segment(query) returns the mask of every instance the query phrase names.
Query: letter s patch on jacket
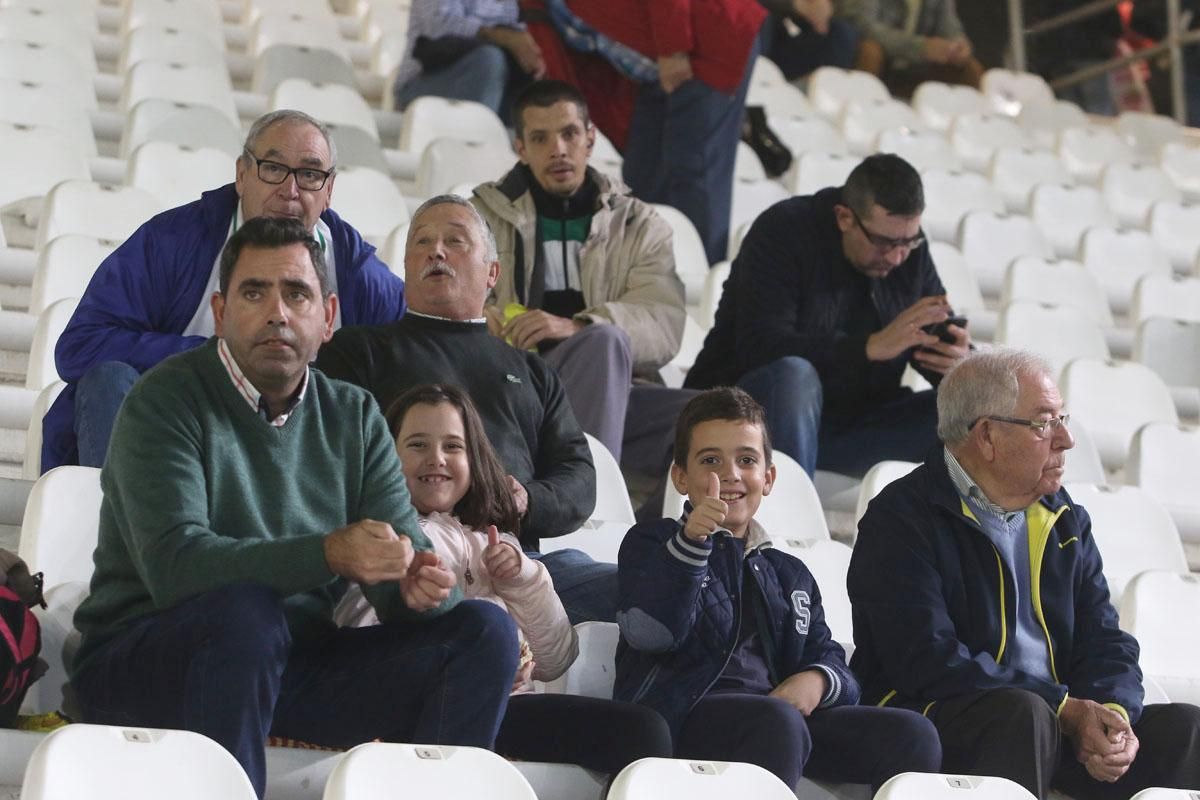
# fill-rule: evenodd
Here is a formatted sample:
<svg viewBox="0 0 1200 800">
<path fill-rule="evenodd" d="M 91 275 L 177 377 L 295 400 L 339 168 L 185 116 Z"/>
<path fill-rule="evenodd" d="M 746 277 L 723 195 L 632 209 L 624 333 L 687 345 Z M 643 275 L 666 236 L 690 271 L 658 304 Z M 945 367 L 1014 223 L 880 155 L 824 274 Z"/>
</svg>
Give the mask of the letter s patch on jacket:
<svg viewBox="0 0 1200 800">
<path fill-rule="evenodd" d="M 807 635 L 810 624 L 810 607 L 811 603 L 809 595 L 806 591 L 801 590 L 797 590 L 792 593 L 791 598 L 796 620 L 795 626 L 798 634 L 803 635 Z"/>
</svg>

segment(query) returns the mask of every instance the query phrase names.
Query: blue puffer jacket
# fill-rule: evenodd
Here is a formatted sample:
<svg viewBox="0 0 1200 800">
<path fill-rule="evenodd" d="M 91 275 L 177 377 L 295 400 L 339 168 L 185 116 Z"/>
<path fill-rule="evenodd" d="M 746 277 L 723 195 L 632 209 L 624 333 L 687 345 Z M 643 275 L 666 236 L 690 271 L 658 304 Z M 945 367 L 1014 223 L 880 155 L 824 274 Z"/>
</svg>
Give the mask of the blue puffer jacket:
<svg viewBox="0 0 1200 800">
<path fill-rule="evenodd" d="M 862 681 L 865 701 L 926 711 L 937 701 L 979 691 L 1009 687 L 1034 691 L 1057 710 L 1069 695 L 1117 706 L 1135 723 L 1141 713 L 1143 694 L 1136 639 L 1119 629 L 1087 512 L 1063 490 L 1043 497 L 1027 509 L 1033 611 L 1045 634 L 1053 683 L 1016 669 L 1006 662 L 1006 643 L 1014 633 L 1014 576 L 954 488 L 939 447 L 923 466 L 885 488 L 871 503 L 861 522 L 848 576 L 856 647 L 851 666 Z"/>
<path fill-rule="evenodd" d="M 857 704 L 860 688 L 845 663 L 844 649 L 833 640 L 826 624 L 817 583 L 801 560 L 770 547 L 762 528 L 753 521 L 745 541 L 720 530 L 701 545 L 683 536 L 683 521 L 666 519 L 633 527 L 625 537 L 619 552 L 619 609 L 616 617 L 622 634 L 617 653 L 614 699 L 641 703 L 658 711 L 676 733 L 692 708 L 706 694 L 725 669 L 739 641 L 742 602 L 754 602 L 757 622 L 773 686 L 800 671 L 817 668 L 827 675 L 829 688 L 819 707 Z M 743 598 L 744 568 L 749 570 L 759 594 L 754 598 Z"/>
</svg>

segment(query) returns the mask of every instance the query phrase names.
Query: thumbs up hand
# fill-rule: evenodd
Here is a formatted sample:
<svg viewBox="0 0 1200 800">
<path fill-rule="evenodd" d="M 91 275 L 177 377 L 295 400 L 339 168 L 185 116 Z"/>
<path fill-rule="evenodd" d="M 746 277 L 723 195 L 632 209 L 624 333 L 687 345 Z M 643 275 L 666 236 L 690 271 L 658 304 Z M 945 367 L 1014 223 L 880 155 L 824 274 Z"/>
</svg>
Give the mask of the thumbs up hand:
<svg viewBox="0 0 1200 800">
<path fill-rule="evenodd" d="M 716 472 L 710 472 L 708 478 L 708 484 L 705 497 L 699 503 L 695 503 L 684 530 L 685 537 L 697 542 L 703 542 L 719 528 L 723 525 L 728 511 L 728 505 L 720 499 L 720 478 Z"/>
<path fill-rule="evenodd" d="M 523 556 L 516 547 L 506 542 L 502 542 L 496 525 L 489 525 L 486 531 L 488 543 L 482 555 L 484 568 L 494 581 L 502 582 L 514 579 L 519 575 Z"/>
</svg>

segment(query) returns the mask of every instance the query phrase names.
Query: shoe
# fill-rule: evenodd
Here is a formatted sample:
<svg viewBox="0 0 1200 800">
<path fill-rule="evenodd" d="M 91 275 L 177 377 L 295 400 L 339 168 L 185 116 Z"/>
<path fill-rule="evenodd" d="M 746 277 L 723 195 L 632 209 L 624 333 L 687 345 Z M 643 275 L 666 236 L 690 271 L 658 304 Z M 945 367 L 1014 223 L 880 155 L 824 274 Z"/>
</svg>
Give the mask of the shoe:
<svg viewBox="0 0 1200 800">
<path fill-rule="evenodd" d="M 745 107 L 745 114 L 741 139 L 749 144 L 758 157 L 767 175 L 772 178 L 776 178 L 786 173 L 792 164 L 792 155 L 788 149 L 768 126 L 764 108 L 760 106 Z"/>
</svg>

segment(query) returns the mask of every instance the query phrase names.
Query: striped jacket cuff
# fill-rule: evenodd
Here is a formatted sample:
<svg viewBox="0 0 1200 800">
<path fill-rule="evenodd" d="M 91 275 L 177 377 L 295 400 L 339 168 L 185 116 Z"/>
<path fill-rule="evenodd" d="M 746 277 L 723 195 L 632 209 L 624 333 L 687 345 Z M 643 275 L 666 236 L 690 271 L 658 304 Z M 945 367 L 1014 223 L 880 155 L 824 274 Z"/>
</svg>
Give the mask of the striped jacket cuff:
<svg viewBox="0 0 1200 800">
<path fill-rule="evenodd" d="M 712 548 L 710 543 L 700 544 L 694 542 L 685 536 L 682 527 L 667 543 L 667 550 L 674 558 L 691 567 L 703 569 L 707 566 L 707 560 Z"/>
<path fill-rule="evenodd" d="M 843 688 L 843 682 L 841 677 L 838 672 L 826 666 L 819 664 L 812 665 L 823 672 L 827 678 L 829 685 L 827 690 L 818 707 L 819 708 L 826 708 L 836 705 L 842 694 Z"/>
</svg>

